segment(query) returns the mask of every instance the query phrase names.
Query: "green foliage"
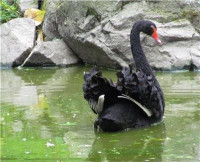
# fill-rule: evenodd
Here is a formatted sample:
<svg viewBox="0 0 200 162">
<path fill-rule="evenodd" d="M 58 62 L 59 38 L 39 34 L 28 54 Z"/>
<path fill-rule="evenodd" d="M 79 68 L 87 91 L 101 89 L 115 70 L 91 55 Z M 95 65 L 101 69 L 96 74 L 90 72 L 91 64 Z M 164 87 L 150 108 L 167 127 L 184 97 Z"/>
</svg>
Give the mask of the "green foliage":
<svg viewBox="0 0 200 162">
<path fill-rule="evenodd" d="M 47 7 L 48 0 L 43 0 L 43 1 L 42 5 L 41 10 L 46 11 Z"/>
<path fill-rule="evenodd" d="M 0 14 L 0 24 L 4 23 L 14 18 L 20 17 L 20 11 L 18 3 L 18 0 L 14 0 L 13 4 L 11 5 L 7 4 L 6 0 L 0 0 L 0 9 L 1 7 Z"/>
</svg>

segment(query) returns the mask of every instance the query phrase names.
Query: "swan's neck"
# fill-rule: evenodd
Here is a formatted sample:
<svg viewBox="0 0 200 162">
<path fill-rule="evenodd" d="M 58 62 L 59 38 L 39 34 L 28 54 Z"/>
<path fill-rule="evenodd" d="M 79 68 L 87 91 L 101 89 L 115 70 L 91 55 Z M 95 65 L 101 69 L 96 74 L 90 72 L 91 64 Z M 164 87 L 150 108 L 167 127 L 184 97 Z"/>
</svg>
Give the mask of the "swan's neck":
<svg viewBox="0 0 200 162">
<path fill-rule="evenodd" d="M 130 37 L 131 44 L 131 48 L 136 67 L 137 68 L 141 69 L 142 71 L 148 75 L 153 75 L 152 69 L 146 58 L 146 56 L 145 56 L 141 46 L 140 40 L 140 36 L 141 26 L 140 24 L 137 24 L 133 26 Z"/>
</svg>

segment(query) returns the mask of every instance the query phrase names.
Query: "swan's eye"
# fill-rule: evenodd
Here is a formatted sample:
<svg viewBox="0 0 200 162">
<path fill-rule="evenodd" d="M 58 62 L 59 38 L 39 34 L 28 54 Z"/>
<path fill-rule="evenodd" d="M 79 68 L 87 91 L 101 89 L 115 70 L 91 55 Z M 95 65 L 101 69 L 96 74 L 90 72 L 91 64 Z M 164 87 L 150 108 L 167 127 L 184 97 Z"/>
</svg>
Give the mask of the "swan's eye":
<svg viewBox="0 0 200 162">
<path fill-rule="evenodd" d="M 152 28 L 148 26 L 148 27 L 145 28 L 145 33 L 151 36 L 153 32 Z"/>
<path fill-rule="evenodd" d="M 157 27 L 155 25 L 151 25 L 152 30 L 154 27 L 157 31 Z"/>
</svg>

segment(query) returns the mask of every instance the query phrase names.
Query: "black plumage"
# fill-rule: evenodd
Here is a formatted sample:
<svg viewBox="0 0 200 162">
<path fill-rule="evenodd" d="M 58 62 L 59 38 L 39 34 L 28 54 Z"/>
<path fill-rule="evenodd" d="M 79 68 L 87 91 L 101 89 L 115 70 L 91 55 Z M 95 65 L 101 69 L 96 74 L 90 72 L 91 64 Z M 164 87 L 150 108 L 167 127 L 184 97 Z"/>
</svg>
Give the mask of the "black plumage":
<svg viewBox="0 0 200 162">
<path fill-rule="evenodd" d="M 161 88 L 156 78 L 153 73 L 151 68 L 142 50 L 140 43 L 139 34 L 141 31 L 151 36 L 155 32 L 156 26 L 152 22 L 143 20 L 135 23 L 131 32 L 131 47 L 133 55 L 136 65 L 136 70 L 137 71 L 133 72 L 132 67 L 126 67 L 117 73 L 117 83 L 113 83 L 112 80 L 109 80 L 103 77 L 101 71 L 96 67 L 91 70 L 90 73 L 85 73 L 84 78 L 85 82 L 83 86 L 84 97 L 89 103 L 94 113 L 98 114 L 98 118 L 95 123 L 95 128 L 99 127 L 102 131 L 117 131 L 126 129 L 131 128 L 137 128 L 150 125 L 157 122 L 161 121 L 164 114 L 164 109 L 165 105 L 163 93 Z"/>
</svg>

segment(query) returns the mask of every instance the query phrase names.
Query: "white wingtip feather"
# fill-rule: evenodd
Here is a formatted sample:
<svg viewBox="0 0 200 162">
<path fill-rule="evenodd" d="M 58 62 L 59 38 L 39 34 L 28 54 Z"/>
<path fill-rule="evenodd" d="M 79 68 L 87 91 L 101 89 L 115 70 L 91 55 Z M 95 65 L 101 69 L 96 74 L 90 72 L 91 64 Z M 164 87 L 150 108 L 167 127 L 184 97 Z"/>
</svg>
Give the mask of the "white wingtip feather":
<svg viewBox="0 0 200 162">
<path fill-rule="evenodd" d="M 127 99 L 133 102 L 137 105 L 139 106 L 137 107 L 139 107 L 145 112 L 148 117 L 151 117 L 153 115 L 152 111 L 148 109 L 140 103 L 132 98 L 126 95 L 122 94 L 122 96 L 118 96 L 118 98 L 122 98 Z"/>
<path fill-rule="evenodd" d="M 99 95 L 97 106 L 96 104 L 96 109 L 98 114 L 101 113 L 101 112 L 103 109 L 105 97 L 105 95 L 101 95 L 100 97 Z"/>
</svg>

